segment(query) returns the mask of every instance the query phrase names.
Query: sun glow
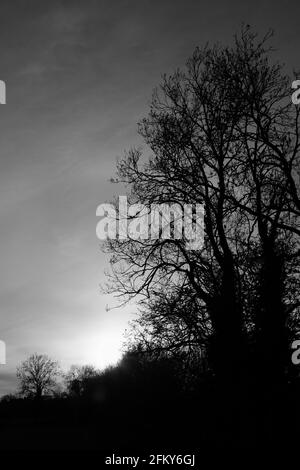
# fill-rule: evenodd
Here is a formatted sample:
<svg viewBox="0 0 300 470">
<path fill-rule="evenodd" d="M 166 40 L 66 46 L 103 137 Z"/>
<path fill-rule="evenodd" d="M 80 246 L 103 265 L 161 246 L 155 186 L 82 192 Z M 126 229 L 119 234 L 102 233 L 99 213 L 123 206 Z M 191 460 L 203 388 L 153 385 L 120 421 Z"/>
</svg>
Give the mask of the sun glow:
<svg viewBox="0 0 300 470">
<path fill-rule="evenodd" d="M 122 346 L 124 339 L 122 334 L 117 335 L 116 332 L 106 332 L 102 335 L 100 334 L 92 336 L 83 341 L 83 348 L 80 355 L 82 364 L 90 364 L 100 369 L 103 369 L 110 365 L 116 364 L 121 358 L 122 354 Z"/>
</svg>

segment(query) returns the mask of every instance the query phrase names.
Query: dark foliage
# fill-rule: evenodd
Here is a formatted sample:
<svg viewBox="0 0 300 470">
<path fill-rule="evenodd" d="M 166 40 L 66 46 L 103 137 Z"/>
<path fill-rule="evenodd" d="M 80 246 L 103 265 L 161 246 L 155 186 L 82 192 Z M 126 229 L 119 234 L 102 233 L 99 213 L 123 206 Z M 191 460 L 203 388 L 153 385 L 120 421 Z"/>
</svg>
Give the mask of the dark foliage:
<svg viewBox="0 0 300 470">
<path fill-rule="evenodd" d="M 203 452 L 212 449 L 254 448 L 261 447 L 265 449 L 274 444 L 274 436 L 281 446 L 292 445 L 296 435 L 294 426 L 300 413 L 297 397 L 300 390 L 300 385 L 296 379 L 286 387 L 277 389 L 277 394 L 281 399 L 275 416 L 269 416 L 269 426 L 264 428 L 261 410 L 257 408 L 257 403 L 251 389 L 245 390 L 243 396 L 236 396 L 236 406 L 241 414 L 239 423 L 228 414 L 224 392 L 219 389 L 217 380 L 206 374 L 195 376 L 193 368 L 187 368 L 185 358 L 173 358 L 164 354 L 159 357 L 152 357 L 140 350 L 126 353 L 118 365 L 99 372 L 94 372 L 87 377 L 82 375 L 81 394 L 74 394 L 72 388 L 58 396 L 46 397 L 40 400 L 10 396 L 3 397 L 0 404 L 0 427 L 1 449 L 52 450 L 95 450 L 108 453 L 115 449 L 122 453 L 129 449 L 141 452 L 165 451 L 175 449 L 177 453 L 196 448 Z M 78 376 L 74 379 L 78 387 Z"/>
</svg>

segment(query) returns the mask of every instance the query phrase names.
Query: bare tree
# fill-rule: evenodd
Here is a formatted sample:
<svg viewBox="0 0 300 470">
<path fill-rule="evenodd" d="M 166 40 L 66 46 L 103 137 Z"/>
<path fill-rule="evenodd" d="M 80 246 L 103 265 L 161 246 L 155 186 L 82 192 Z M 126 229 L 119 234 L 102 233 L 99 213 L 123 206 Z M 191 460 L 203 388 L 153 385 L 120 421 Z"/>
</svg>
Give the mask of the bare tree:
<svg viewBox="0 0 300 470">
<path fill-rule="evenodd" d="M 66 385 L 67 391 L 70 395 L 74 396 L 78 396 L 78 397 L 82 395 L 89 380 L 94 378 L 98 376 L 99 372 L 94 366 L 90 365 L 86 365 L 82 366 L 72 365 L 67 373 L 64 377 Z"/>
<path fill-rule="evenodd" d="M 17 368 L 17 378 L 19 379 L 21 392 L 24 396 L 40 399 L 43 395 L 51 393 L 54 391 L 56 384 L 56 380 L 60 373 L 58 362 L 52 360 L 46 355 L 34 353 Z"/>
<path fill-rule="evenodd" d="M 260 41 L 249 29 L 245 29 L 232 48 L 209 47 L 197 49 L 184 70 L 164 78 L 160 89 L 154 93 L 149 116 L 140 123 L 140 132 L 153 153 L 147 163 L 141 163 L 142 150 L 132 149 L 118 165 L 118 180 L 131 186 L 130 202 L 143 204 L 150 212 L 152 204 L 192 204 L 201 203 L 205 205 L 205 242 L 201 250 L 188 250 L 184 239 L 125 239 L 109 240 L 105 248 L 111 255 L 112 274 L 109 290 L 127 299 L 138 298 L 141 305 L 140 325 L 163 347 L 184 349 L 194 344 L 209 351 L 213 368 L 222 380 L 234 382 L 246 374 L 252 351 L 254 363 L 250 366 L 259 379 L 280 380 L 284 377 L 288 351 L 288 342 L 299 316 L 299 272 L 295 268 L 299 263 L 299 217 L 296 179 L 299 171 L 299 110 L 291 102 L 291 80 L 283 74 L 282 66 L 270 62 L 269 34 Z"/>
</svg>

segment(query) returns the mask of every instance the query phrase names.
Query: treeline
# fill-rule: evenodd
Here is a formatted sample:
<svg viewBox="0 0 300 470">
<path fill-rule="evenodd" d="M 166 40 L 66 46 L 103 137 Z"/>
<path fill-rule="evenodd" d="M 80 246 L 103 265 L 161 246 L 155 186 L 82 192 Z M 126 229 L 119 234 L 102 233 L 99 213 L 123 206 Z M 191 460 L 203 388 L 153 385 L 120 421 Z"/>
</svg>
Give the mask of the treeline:
<svg viewBox="0 0 300 470">
<path fill-rule="evenodd" d="M 124 354 L 119 363 L 100 371 L 91 366 L 72 366 L 66 374 L 59 374 L 58 364 L 43 355 L 33 355 L 18 368 L 20 387 L 19 393 L 2 397 L 0 404 L 0 436 L 2 449 L 75 450 L 95 450 L 107 453 L 114 449 L 124 453 L 127 449 L 142 451 L 192 450 L 196 448 L 205 451 L 210 448 L 217 449 L 268 447 L 274 445 L 274 434 L 282 447 L 284 443 L 291 445 L 297 438 L 296 425 L 300 411 L 297 397 L 300 391 L 300 384 L 296 374 L 287 386 L 277 392 L 281 395 L 280 406 L 270 418 L 270 425 L 274 432 L 270 435 L 261 426 L 255 391 L 250 386 L 248 392 L 237 401 L 237 407 L 244 403 L 239 426 L 224 406 L 226 398 L 213 373 L 203 364 L 189 361 L 187 355 L 176 356 L 163 353 L 156 355 L 148 354 L 139 347 Z M 40 377 L 47 377 L 46 367 L 52 366 L 51 388 L 44 387 L 42 394 L 24 390 L 24 368 L 28 371 L 29 363 L 36 368 L 31 370 L 37 372 L 37 364 L 44 364 L 40 371 Z M 32 381 L 37 385 L 38 379 L 31 374 Z"/>
<path fill-rule="evenodd" d="M 202 440 L 207 440 L 209 436 L 208 427 L 214 411 L 207 405 L 211 391 L 210 380 L 195 374 L 191 367 L 187 365 L 184 355 L 180 358 L 164 354 L 152 356 L 137 348 L 124 354 L 119 363 L 100 371 L 91 366 L 72 366 L 66 374 L 62 374 L 57 363 L 44 355 L 32 354 L 18 369 L 17 373 L 20 384 L 19 393 L 2 397 L 0 404 L 0 436 L 2 440 L 2 447 L 32 449 L 89 449 L 102 450 L 114 448 L 123 449 L 129 448 L 142 449 L 166 448 L 195 445 L 202 433 Z M 203 428 L 195 433 L 192 423 L 200 414 Z M 203 403 L 203 407 L 199 407 L 199 400 Z"/>
</svg>

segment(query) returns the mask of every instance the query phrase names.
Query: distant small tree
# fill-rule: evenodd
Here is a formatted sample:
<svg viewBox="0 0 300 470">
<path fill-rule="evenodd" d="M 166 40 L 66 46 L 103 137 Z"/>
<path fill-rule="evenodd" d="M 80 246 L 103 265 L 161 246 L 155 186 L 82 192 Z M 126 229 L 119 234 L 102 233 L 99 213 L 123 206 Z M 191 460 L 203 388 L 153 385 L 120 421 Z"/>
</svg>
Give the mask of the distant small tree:
<svg viewBox="0 0 300 470">
<path fill-rule="evenodd" d="M 52 393 L 57 385 L 56 380 L 60 373 L 58 362 L 52 360 L 46 355 L 41 355 L 34 353 L 17 368 L 17 377 L 20 383 L 21 394 L 27 397 L 32 397 L 39 400 L 43 395 Z"/>
<path fill-rule="evenodd" d="M 95 367 L 90 365 L 79 366 L 77 365 L 72 365 L 67 373 L 64 377 L 68 394 L 74 396 L 81 396 L 85 389 L 87 382 L 91 379 L 100 374 Z"/>
</svg>

